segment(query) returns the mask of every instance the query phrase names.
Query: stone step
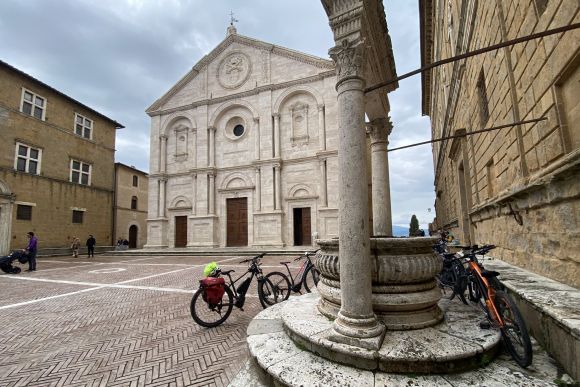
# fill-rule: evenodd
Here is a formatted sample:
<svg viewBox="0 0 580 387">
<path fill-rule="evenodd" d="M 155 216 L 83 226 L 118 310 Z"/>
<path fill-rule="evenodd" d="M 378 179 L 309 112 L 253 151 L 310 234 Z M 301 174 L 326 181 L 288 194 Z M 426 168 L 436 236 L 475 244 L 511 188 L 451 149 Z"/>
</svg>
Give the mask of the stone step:
<svg viewBox="0 0 580 387">
<path fill-rule="evenodd" d="M 531 334 L 564 368 L 574 379 L 580 380 L 580 290 L 507 263 L 497 259 L 492 259 L 488 257 L 483 262 L 486 269 L 500 272 L 499 280 L 506 286 L 509 293 L 517 304 Z"/>
<path fill-rule="evenodd" d="M 228 248 L 207 248 L 203 249 L 195 248 L 178 248 L 156 249 L 135 249 L 120 251 L 110 251 L 111 254 L 119 256 L 205 256 L 209 255 L 216 256 L 254 256 L 265 252 L 268 255 L 286 255 L 297 256 L 304 253 L 306 251 L 314 251 L 315 249 L 309 246 L 305 246 L 300 249 L 280 250 L 282 249 L 250 249 Z"/>
<path fill-rule="evenodd" d="M 360 369 L 337 363 L 319 356 L 294 342 L 286 333 L 282 320 L 285 308 L 299 308 L 308 295 L 294 298 L 264 310 L 253 319 L 248 328 L 248 342 L 251 358 L 228 385 L 233 387 L 250 386 L 260 387 L 269 386 L 343 386 L 347 387 L 410 386 L 422 387 L 441 386 L 447 387 L 488 386 L 554 386 L 554 381 L 562 377 L 555 362 L 534 341 L 534 363 L 527 369 L 522 369 L 506 355 L 501 355 L 489 365 L 469 372 L 434 375 L 400 374 L 390 373 L 377 370 L 373 371 Z"/>
</svg>

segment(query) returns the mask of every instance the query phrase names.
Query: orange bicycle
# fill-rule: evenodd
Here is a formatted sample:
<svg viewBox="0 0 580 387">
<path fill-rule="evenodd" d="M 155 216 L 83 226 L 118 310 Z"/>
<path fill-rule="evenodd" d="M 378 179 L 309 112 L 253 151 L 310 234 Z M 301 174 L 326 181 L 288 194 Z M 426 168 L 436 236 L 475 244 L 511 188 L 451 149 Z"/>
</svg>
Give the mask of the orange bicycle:
<svg viewBox="0 0 580 387">
<path fill-rule="evenodd" d="M 470 249 L 463 251 L 463 256 L 466 267 L 467 280 L 461 293 L 471 301 L 480 305 L 487 317 L 489 324 L 482 324 L 482 328 L 494 327 L 500 329 L 505 346 L 511 356 L 520 366 L 525 368 L 531 364 L 533 355 L 530 338 L 524 321 L 515 303 L 508 294 L 504 292 L 503 287 L 497 278 L 499 272 L 486 270 L 478 259 L 478 255 L 484 255 L 497 246 L 487 245 L 480 247 L 474 245 Z"/>
</svg>

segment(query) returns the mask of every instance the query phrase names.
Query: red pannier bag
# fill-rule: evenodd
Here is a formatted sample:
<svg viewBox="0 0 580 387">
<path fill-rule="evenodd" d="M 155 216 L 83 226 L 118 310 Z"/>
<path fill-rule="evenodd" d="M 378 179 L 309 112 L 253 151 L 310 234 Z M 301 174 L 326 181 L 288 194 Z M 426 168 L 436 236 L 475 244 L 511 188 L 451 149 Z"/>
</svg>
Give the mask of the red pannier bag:
<svg viewBox="0 0 580 387">
<path fill-rule="evenodd" d="M 214 304 L 215 305 L 220 303 L 222 299 L 223 295 L 225 291 L 225 279 L 222 277 L 208 277 L 200 281 L 200 286 L 203 290 L 202 296 L 204 301 L 210 304 Z"/>
</svg>

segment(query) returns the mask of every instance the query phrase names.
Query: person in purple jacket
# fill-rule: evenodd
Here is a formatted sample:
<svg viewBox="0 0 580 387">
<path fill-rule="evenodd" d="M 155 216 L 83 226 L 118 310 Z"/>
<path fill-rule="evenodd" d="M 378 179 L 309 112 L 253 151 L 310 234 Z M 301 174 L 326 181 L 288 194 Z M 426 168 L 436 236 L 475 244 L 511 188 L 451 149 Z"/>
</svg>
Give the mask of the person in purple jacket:
<svg viewBox="0 0 580 387">
<path fill-rule="evenodd" d="M 29 232 L 28 231 L 27 236 L 29 239 L 28 245 L 24 251 L 28 256 L 29 269 L 27 271 L 29 272 L 36 271 L 36 261 L 37 245 L 38 241 L 36 235 L 35 237 L 34 232 Z"/>
</svg>

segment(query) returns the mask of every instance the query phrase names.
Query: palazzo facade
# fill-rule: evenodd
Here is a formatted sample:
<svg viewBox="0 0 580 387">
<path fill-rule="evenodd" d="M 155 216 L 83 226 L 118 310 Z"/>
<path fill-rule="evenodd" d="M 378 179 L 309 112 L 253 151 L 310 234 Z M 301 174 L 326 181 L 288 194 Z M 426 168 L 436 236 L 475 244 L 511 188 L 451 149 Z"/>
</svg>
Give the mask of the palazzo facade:
<svg viewBox="0 0 580 387">
<path fill-rule="evenodd" d="M 315 238 L 338 237 L 338 137 L 336 77 L 333 61 L 308 55 L 239 35 L 230 25 L 226 39 L 196 64 L 190 72 L 146 111 L 152 117 L 148 215 L 147 248 L 251 246 L 258 247 L 312 246 Z M 361 185 L 370 183 L 370 171 L 360 171 Z"/>
</svg>

